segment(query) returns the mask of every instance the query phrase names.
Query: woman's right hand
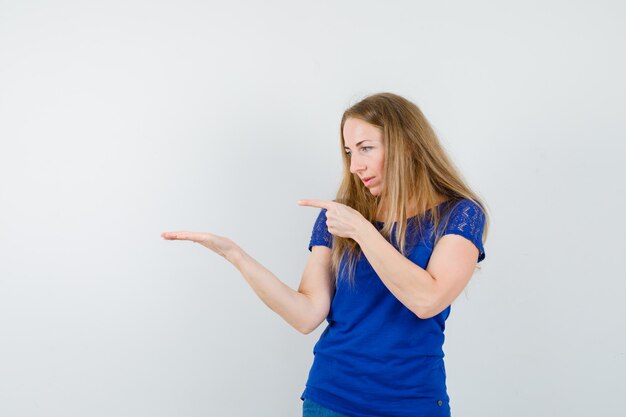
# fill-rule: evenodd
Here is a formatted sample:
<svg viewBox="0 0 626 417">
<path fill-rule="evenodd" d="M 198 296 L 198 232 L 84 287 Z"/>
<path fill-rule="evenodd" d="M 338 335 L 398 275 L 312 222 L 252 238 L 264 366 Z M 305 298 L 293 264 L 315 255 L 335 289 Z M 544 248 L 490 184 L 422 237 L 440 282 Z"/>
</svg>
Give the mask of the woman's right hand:
<svg viewBox="0 0 626 417">
<path fill-rule="evenodd" d="M 177 232 L 163 232 L 160 236 L 167 240 L 186 240 L 198 243 L 213 251 L 226 259 L 231 263 L 233 259 L 233 256 L 239 248 L 233 241 L 228 238 L 209 233 L 203 232 L 175 231 Z"/>
</svg>

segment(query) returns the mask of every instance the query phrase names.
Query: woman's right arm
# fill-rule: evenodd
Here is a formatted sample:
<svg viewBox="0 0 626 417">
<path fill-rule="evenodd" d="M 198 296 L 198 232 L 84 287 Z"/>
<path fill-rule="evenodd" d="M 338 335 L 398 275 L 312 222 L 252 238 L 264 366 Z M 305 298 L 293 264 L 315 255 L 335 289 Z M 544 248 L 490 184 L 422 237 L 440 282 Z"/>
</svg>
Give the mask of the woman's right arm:
<svg viewBox="0 0 626 417">
<path fill-rule="evenodd" d="M 178 231 L 174 232 L 164 232 L 160 235 L 167 240 L 183 240 L 192 241 L 200 244 L 220 255 L 231 263 L 238 269 L 255 292 L 268 307 L 277 313 L 293 327 L 304 334 L 308 334 L 317 328 L 321 322 L 327 318 L 334 291 L 334 281 L 331 277 L 331 251 L 328 247 L 315 245 L 306 265 L 298 292 L 292 289 L 278 279 L 274 274 L 259 263 L 228 238 L 210 233 L 202 232 Z"/>
<path fill-rule="evenodd" d="M 275 275 L 240 248 L 236 249 L 226 257 L 240 272 L 255 292 L 268 307 L 279 315 L 293 327 L 304 334 L 308 334 L 314 330 L 327 318 L 334 291 L 334 281 L 330 273 L 331 252 L 329 248 L 322 246 L 313 246 L 297 292 L 278 279 Z"/>
</svg>

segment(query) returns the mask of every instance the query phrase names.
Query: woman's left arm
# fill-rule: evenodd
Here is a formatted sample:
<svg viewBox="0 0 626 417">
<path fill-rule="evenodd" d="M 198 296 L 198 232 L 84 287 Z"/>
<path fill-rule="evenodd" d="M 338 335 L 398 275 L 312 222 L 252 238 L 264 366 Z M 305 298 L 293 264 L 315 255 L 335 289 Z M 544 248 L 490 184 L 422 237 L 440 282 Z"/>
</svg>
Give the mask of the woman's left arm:
<svg viewBox="0 0 626 417">
<path fill-rule="evenodd" d="M 426 270 L 422 268 L 404 256 L 380 234 L 380 232 L 357 211 L 348 206 L 333 201 L 313 200 L 298 200 L 298 204 L 326 209 L 326 226 L 331 234 L 355 240 L 359 245 L 364 255 L 387 288 L 399 301 L 420 318 L 425 319 L 435 316 L 453 302 L 467 284 L 473 274 L 478 256 L 478 249 L 468 238 L 455 234 L 447 234 L 440 238 L 432 253 Z"/>
<path fill-rule="evenodd" d="M 469 240 L 462 236 L 454 234 L 447 234 L 440 238 L 432 253 L 426 269 L 422 268 L 404 256 L 382 236 L 378 230 L 370 223 L 364 223 L 352 237 L 358 244 L 372 267 L 385 285 L 398 300 L 421 319 L 426 319 L 437 315 L 453 302 L 465 287 L 473 274 L 478 256 L 478 248 Z"/>
</svg>

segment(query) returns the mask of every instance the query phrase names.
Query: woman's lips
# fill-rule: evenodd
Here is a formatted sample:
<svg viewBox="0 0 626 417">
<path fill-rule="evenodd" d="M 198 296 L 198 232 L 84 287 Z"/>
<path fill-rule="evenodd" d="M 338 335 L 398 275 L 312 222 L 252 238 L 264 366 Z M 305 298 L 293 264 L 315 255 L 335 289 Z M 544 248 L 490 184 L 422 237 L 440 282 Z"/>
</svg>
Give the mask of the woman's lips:
<svg viewBox="0 0 626 417">
<path fill-rule="evenodd" d="M 365 186 L 369 186 L 370 185 L 372 181 L 375 177 L 369 177 L 371 178 L 367 178 L 363 179 L 364 184 Z"/>
</svg>

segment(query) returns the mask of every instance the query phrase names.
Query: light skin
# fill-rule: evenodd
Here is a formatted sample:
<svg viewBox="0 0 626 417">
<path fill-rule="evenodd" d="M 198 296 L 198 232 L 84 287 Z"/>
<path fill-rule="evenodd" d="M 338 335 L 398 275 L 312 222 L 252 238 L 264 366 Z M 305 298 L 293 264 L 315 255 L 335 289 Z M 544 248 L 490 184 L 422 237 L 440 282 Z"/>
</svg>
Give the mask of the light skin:
<svg viewBox="0 0 626 417">
<path fill-rule="evenodd" d="M 373 196 L 381 195 L 384 184 L 384 160 L 385 152 L 383 140 L 383 133 L 381 129 L 362 120 L 354 118 L 348 118 L 345 122 L 343 127 L 344 145 L 345 152 L 349 155 L 350 163 L 350 172 L 358 177 L 362 180 L 368 178 L 375 177 L 365 185 Z"/>
<path fill-rule="evenodd" d="M 299 205 L 326 209 L 327 229 L 332 235 L 355 240 L 381 281 L 399 301 L 420 318 L 425 319 L 435 316 L 453 302 L 465 287 L 473 274 L 479 251 L 474 244 L 462 236 L 451 234 L 443 236 L 434 248 L 426 270 L 405 257 L 382 236 L 379 231 L 356 210 L 346 205 L 332 201 L 310 199 L 297 201 Z M 304 333 L 310 332 L 313 326 L 307 316 L 314 307 L 313 298 L 292 290 L 247 254 L 234 242 L 226 237 L 204 232 L 177 231 L 161 233 L 161 237 L 167 240 L 185 240 L 198 243 L 225 258 L 240 270 L 248 282 L 265 303 L 293 326 Z M 384 186 L 384 151 L 383 134 L 380 129 L 359 119 L 350 118 L 345 121 L 343 132 L 346 150 L 350 155 L 350 171 L 360 178 L 374 177 L 373 181 L 365 186 L 374 195 L 380 195 Z M 329 248 L 322 248 L 326 261 L 324 265 L 328 268 Z M 327 306 L 319 311 L 327 312 Z"/>
</svg>

